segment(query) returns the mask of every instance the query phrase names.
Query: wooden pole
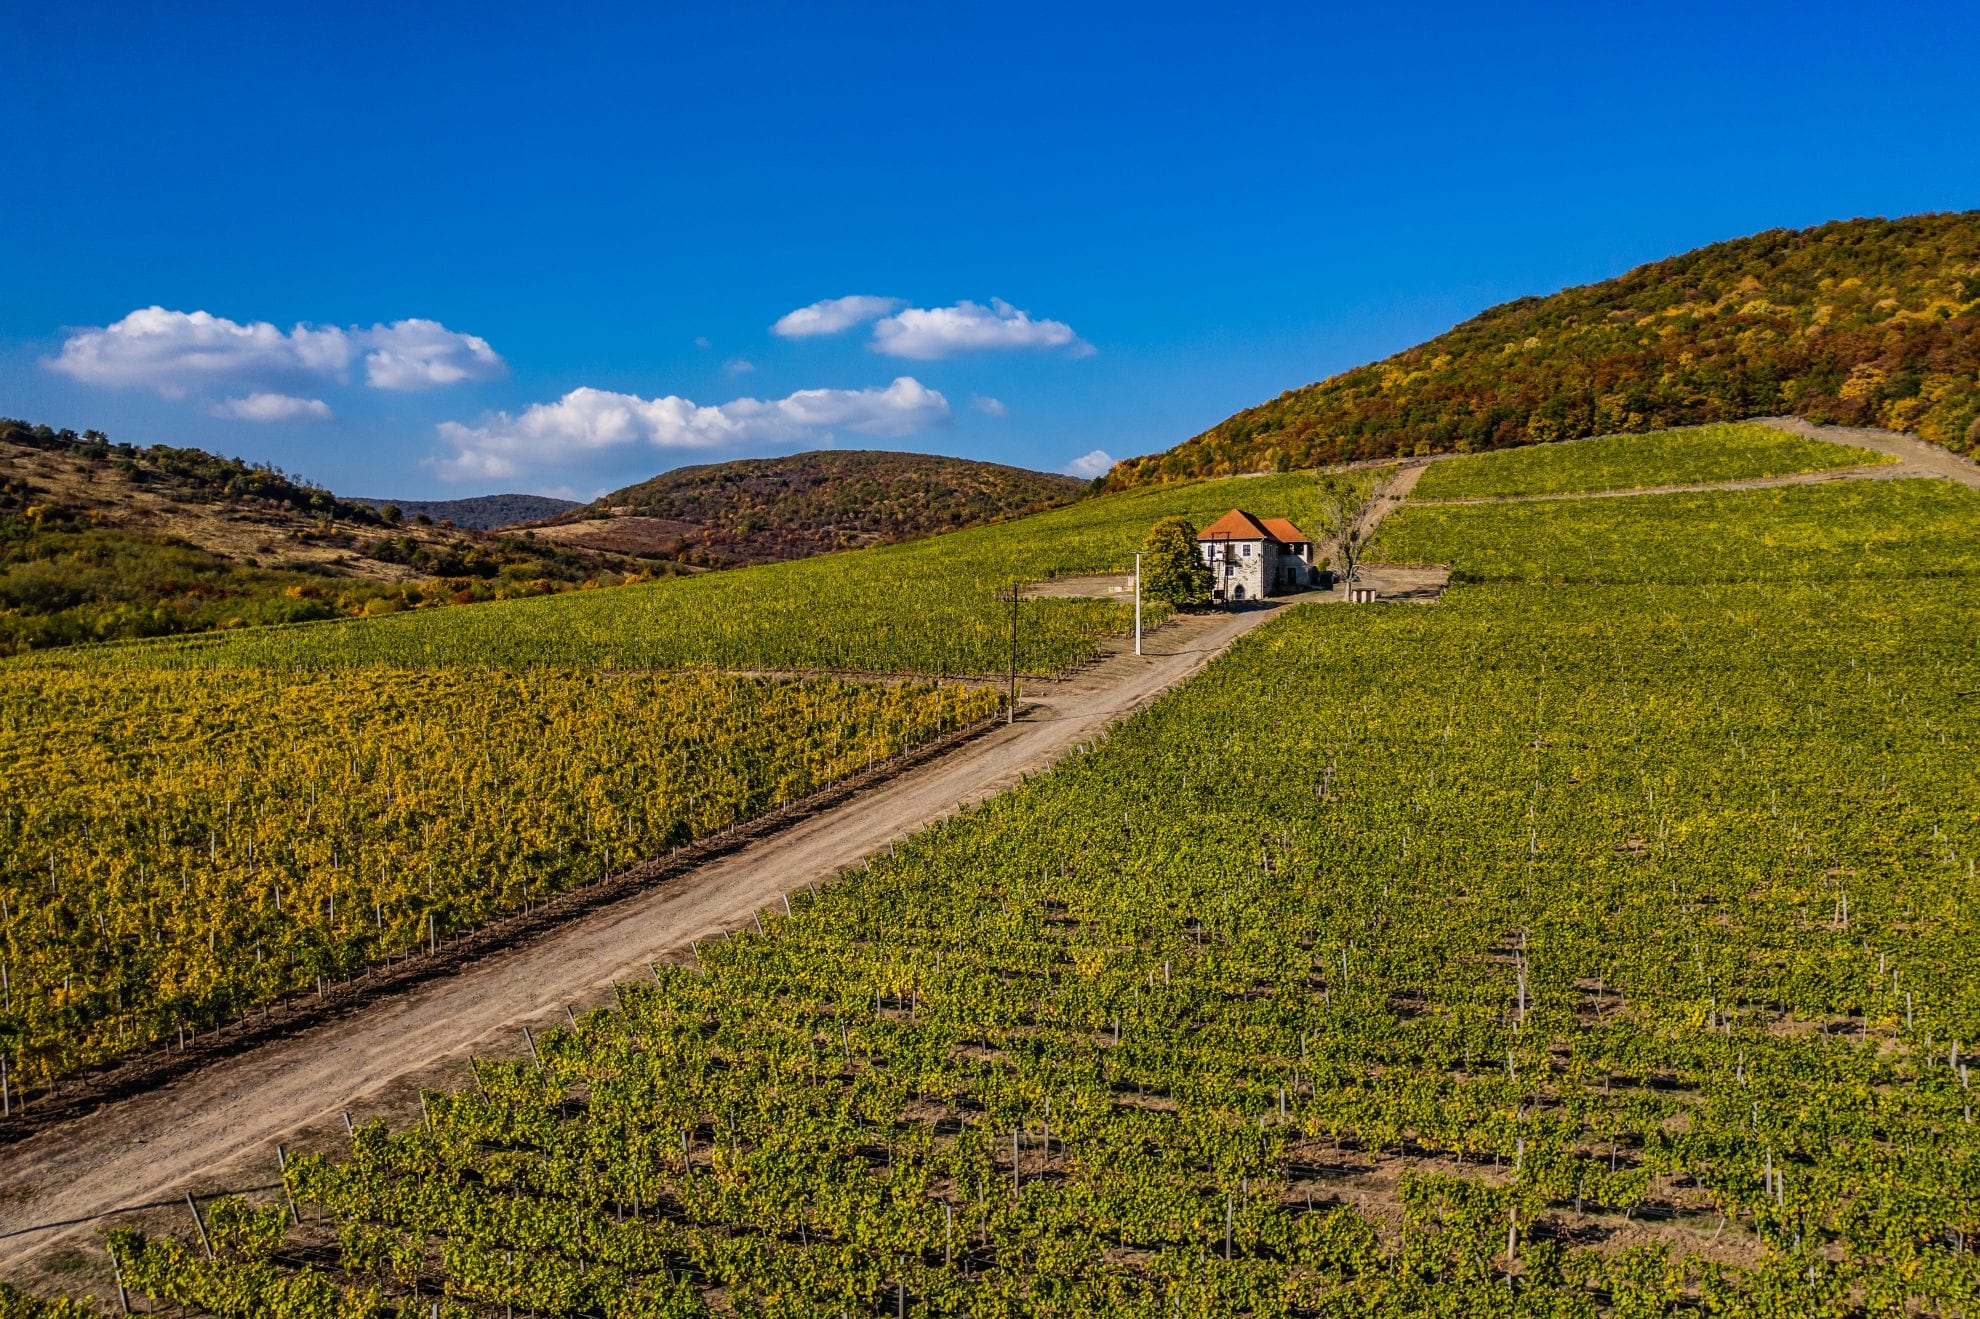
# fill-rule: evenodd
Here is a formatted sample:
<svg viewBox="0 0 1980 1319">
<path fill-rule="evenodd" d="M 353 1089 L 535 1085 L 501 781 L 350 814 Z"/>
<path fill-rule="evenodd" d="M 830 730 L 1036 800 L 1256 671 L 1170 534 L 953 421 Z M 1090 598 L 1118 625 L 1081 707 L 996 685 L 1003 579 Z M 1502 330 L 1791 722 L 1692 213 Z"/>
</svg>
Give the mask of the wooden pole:
<svg viewBox="0 0 1980 1319">
<path fill-rule="evenodd" d="M 1142 556 L 1138 551 L 1134 557 L 1135 562 L 1134 579 L 1134 653 L 1138 656 L 1142 655 Z"/>
<path fill-rule="evenodd" d="M 121 1315 L 127 1316 L 131 1314 L 128 1292 L 122 1275 L 121 1264 L 117 1257 L 115 1249 L 106 1242 L 106 1251 L 112 1264 L 118 1295 Z"/>
<path fill-rule="evenodd" d="M 206 1257 L 210 1260 L 214 1258 L 214 1253 L 203 1221 L 193 1196 L 189 1191 L 185 1197 L 186 1202 L 196 1227 Z"/>
<path fill-rule="evenodd" d="M 1007 726 L 1014 724 L 1015 712 L 1019 695 L 1017 670 L 1018 658 L 1018 632 L 1020 589 L 1020 583 L 1014 579 L 1012 591 L 1011 644 L 1010 657 L 1010 703 L 1007 712 Z"/>
<path fill-rule="evenodd" d="M 300 1225 L 299 1213 L 286 1180 L 286 1153 L 284 1147 L 278 1142 L 276 1149 L 284 1196 L 287 1203 L 291 1219 L 293 1225 Z"/>
</svg>

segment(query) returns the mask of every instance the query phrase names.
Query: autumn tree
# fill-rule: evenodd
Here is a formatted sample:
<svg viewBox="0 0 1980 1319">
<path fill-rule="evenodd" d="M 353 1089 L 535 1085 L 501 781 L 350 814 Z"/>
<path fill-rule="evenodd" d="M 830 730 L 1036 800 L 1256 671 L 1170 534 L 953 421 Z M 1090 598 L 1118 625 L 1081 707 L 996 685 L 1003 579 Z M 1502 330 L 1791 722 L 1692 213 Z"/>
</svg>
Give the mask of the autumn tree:
<svg viewBox="0 0 1980 1319">
<path fill-rule="evenodd" d="M 1141 548 L 1143 595 L 1179 608 L 1207 604 L 1212 584 L 1212 574 L 1198 552 L 1195 527 L 1188 519 L 1178 516 L 1164 519 L 1153 526 Z"/>
<path fill-rule="evenodd" d="M 1363 550 L 1372 531 L 1371 520 L 1363 516 L 1375 497 L 1375 489 L 1338 472 L 1324 472 L 1316 475 L 1316 502 L 1329 527 L 1328 534 L 1333 542 L 1333 557 L 1340 566 L 1343 583 L 1350 588 L 1354 585 Z"/>
</svg>

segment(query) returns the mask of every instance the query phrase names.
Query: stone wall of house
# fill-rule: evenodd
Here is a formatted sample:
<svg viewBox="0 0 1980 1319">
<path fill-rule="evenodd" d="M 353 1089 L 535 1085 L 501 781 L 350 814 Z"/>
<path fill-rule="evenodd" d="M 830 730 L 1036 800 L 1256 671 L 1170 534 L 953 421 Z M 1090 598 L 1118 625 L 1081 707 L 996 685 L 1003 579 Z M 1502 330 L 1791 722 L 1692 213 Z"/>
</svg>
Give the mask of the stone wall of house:
<svg viewBox="0 0 1980 1319">
<path fill-rule="evenodd" d="M 1278 556 L 1277 561 L 1281 575 L 1275 580 L 1274 593 L 1284 593 L 1309 589 L 1318 586 L 1319 574 L 1308 561 L 1292 550 L 1284 550 Z"/>
<path fill-rule="evenodd" d="M 1231 541 L 1211 543 L 1213 583 L 1213 597 L 1229 601 L 1238 599 L 1236 589 L 1242 587 L 1242 599 L 1248 601 L 1267 597 L 1278 570 L 1279 547 L 1270 541 Z"/>
</svg>

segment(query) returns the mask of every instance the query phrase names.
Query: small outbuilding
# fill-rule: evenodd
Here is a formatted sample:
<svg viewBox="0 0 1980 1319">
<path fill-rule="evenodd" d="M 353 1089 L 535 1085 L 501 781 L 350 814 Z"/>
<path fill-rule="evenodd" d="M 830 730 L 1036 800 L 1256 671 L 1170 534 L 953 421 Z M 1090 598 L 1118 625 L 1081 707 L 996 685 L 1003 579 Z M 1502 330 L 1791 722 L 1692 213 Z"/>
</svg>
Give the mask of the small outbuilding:
<svg viewBox="0 0 1980 1319">
<path fill-rule="evenodd" d="M 1320 587 L 1322 583 L 1312 539 L 1285 518 L 1258 518 L 1235 507 L 1197 534 L 1199 550 L 1212 573 L 1212 600 L 1230 604 Z"/>
</svg>

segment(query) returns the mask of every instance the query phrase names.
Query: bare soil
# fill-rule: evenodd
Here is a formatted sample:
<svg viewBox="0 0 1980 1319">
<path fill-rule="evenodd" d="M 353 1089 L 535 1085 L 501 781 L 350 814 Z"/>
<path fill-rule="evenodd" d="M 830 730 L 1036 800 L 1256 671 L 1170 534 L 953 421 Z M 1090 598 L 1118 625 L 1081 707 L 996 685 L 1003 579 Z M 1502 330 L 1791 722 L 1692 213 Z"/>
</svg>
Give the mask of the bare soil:
<svg viewBox="0 0 1980 1319">
<path fill-rule="evenodd" d="M 1820 440 L 1868 449 L 1897 457 L 1908 475 L 1934 475 L 1980 489 L 1980 464 L 1910 434 L 1870 428 L 1821 426 L 1800 417 L 1760 417 L 1752 420 L 1789 432 Z M 1888 467 L 1879 467 L 1878 473 L 1889 471 Z"/>
<path fill-rule="evenodd" d="M 1130 598 L 1133 592 L 1133 575 L 1129 573 L 1057 577 L 1030 584 L 1023 589 L 1024 598 Z"/>
</svg>

